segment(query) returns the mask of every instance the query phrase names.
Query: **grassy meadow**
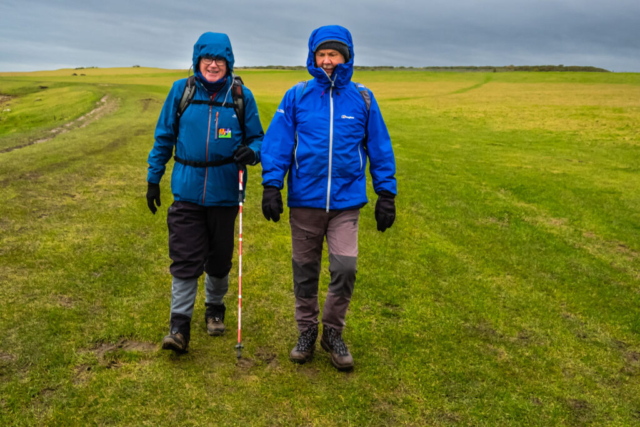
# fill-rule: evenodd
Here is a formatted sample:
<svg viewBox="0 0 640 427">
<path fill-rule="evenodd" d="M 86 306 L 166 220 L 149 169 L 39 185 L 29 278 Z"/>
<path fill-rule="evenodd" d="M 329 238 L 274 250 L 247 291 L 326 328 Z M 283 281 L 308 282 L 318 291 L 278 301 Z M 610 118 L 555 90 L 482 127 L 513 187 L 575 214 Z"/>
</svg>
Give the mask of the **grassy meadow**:
<svg viewBox="0 0 640 427">
<path fill-rule="evenodd" d="M 298 367 L 287 356 L 296 341 L 288 214 L 277 224 L 265 221 L 261 212 L 260 166 L 250 168 L 244 219 L 243 361 L 236 363 L 237 265 L 235 259 L 227 303 L 227 333 L 221 338 L 208 337 L 204 321 L 204 289 L 198 292 L 189 354 L 180 357 L 157 348 L 168 327 L 171 289 L 165 212 L 171 201 L 169 169 L 162 182 L 162 208 L 154 217 L 146 206 L 146 158 L 152 146 L 155 123 L 171 84 L 187 72 L 144 68 L 124 68 L 0 74 L 0 293 L 0 425 L 395 425 L 527 425 L 632 425 L 640 423 L 640 74 L 586 73 L 512 73 L 357 72 L 353 79 L 373 89 L 391 134 L 397 162 L 397 222 L 385 234 L 376 231 L 372 202 L 361 210 L 359 273 L 344 335 L 357 365 L 353 373 L 338 373 L 318 344 L 314 361 Z M 309 74 L 296 71 L 242 70 L 241 75 L 256 97 L 265 131 L 285 91 Z M 323 301 L 329 279 L 326 253 L 320 287 Z M 100 114 L 88 114 L 104 103 Z"/>
</svg>

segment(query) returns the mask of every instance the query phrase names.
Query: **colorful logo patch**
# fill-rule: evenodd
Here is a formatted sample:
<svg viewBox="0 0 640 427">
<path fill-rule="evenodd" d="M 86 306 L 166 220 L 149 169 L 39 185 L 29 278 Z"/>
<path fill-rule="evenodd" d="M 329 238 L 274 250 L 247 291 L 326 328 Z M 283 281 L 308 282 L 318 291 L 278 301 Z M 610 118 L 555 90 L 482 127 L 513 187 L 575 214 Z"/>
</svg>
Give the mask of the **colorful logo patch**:
<svg viewBox="0 0 640 427">
<path fill-rule="evenodd" d="M 218 131 L 218 138 L 231 138 L 232 134 L 232 132 L 230 128 L 220 128 Z"/>
</svg>

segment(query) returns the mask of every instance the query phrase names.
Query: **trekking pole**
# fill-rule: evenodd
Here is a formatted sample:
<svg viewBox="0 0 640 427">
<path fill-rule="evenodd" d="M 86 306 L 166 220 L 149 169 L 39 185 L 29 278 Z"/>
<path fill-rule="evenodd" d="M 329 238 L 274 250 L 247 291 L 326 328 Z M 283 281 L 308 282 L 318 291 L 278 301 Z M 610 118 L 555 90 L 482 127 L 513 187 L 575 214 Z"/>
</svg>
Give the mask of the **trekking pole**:
<svg viewBox="0 0 640 427">
<path fill-rule="evenodd" d="M 243 171 L 241 168 L 239 171 L 239 279 L 238 284 L 239 288 L 238 295 L 238 343 L 235 347 L 237 350 L 237 359 L 241 359 L 241 351 L 243 347 L 241 343 L 241 318 L 242 296 L 242 240 L 243 242 L 242 233 L 242 224 L 243 202 Z"/>
</svg>

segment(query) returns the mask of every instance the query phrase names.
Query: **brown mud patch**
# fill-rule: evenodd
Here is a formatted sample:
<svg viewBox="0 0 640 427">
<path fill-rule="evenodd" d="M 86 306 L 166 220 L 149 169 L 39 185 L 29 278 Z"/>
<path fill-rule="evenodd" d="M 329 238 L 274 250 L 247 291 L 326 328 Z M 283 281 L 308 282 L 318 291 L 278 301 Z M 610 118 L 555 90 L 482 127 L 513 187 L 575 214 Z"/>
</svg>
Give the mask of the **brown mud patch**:
<svg viewBox="0 0 640 427">
<path fill-rule="evenodd" d="M 12 97 L 7 95 L 0 95 L 0 106 L 8 102 L 12 99 Z"/>
<path fill-rule="evenodd" d="M 44 138 L 41 138 L 21 145 L 0 150 L 0 153 L 10 152 L 19 149 L 32 145 L 47 142 L 59 135 L 66 133 L 72 130 L 86 127 L 91 123 L 102 118 L 104 116 L 117 110 L 118 106 L 117 101 L 109 97 L 109 95 L 105 95 L 101 100 L 97 102 L 96 108 L 82 116 L 70 122 L 49 131 L 51 135 Z"/>
<path fill-rule="evenodd" d="M 7 364 L 15 359 L 15 356 L 12 355 L 8 353 L 0 352 L 0 366 L 4 365 L 2 364 Z"/>
<path fill-rule="evenodd" d="M 96 346 L 92 350 L 99 358 L 104 357 L 107 353 L 116 351 L 120 350 L 127 351 L 152 352 L 157 350 L 157 345 L 152 343 L 143 342 L 126 340 L 127 339 L 122 339 L 115 344 L 109 343 L 101 343 Z"/>
<path fill-rule="evenodd" d="M 484 339 L 488 339 L 501 338 L 501 334 L 489 324 L 485 322 L 481 322 L 477 324 L 467 324 L 466 327 L 467 331 L 471 334 L 480 337 Z"/>
<path fill-rule="evenodd" d="M 265 363 L 268 367 L 275 368 L 279 367 L 279 363 L 277 359 L 277 354 L 273 352 L 266 348 L 261 347 L 256 350 L 256 358 Z"/>
<path fill-rule="evenodd" d="M 268 363 L 269 363 L 274 360 L 277 356 L 276 354 L 272 352 L 268 349 L 263 347 L 261 347 L 257 349 L 256 353 L 256 357 L 262 361 Z"/>
<path fill-rule="evenodd" d="M 56 298 L 59 305 L 66 308 L 73 308 L 74 306 L 74 302 L 70 297 L 63 295 L 58 295 Z"/>
<path fill-rule="evenodd" d="M 586 423 L 591 422 L 594 416 L 593 409 L 586 401 L 578 399 L 568 399 L 567 404 L 571 411 L 573 416 L 578 423 Z"/>
<path fill-rule="evenodd" d="M 154 99 L 150 98 L 145 98 L 147 99 L 141 99 L 140 101 L 142 104 L 142 112 L 146 112 L 151 104 L 160 104 L 160 102 Z"/>
<path fill-rule="evenodd" d="M 146 353 L 155 352 L 157 349 L 157 345 L 152 343 L 127 340 L 128 339 L 122 339 L 115 343 L 99 343 L 92 348 L 84 351 L 94 353 L 96 356 L 100 365 L 110 368 L 119 368 L 122 364 L 118 359 L 116 353 L 120 351 L 129 351 Z"/>
<path fill-rule="evenodd" d="M 629 351 L 624 353 L 625 363 L 621 370 L 621 373 L 628 376 L 636 376 L 640 375 L 640 352 L 633 351 Z"/>
<path fill-rule="evenodd" d="M 255 362 L 252 358 L 240 357 L 242 358 L 236 360 L 236 366 L 242 371 L 246 371 L 250 369 L 255 366 Z"/>
<path fill-rule="evenodd" d="M 73 383 L 77 385 L 87 382 L 91 376 L 92 366 L 88 365 L 80 365 L 74 368 L 75 373 Z"/>
</svg>

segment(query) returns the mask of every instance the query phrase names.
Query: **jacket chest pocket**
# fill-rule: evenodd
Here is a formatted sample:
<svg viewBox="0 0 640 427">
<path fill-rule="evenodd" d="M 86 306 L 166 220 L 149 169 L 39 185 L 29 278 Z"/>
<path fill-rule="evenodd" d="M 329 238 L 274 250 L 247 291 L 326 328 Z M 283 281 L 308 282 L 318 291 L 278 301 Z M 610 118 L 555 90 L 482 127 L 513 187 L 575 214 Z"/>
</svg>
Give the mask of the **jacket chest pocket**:
<svg viewBox="0 0 640 427">
<path fill-rule="evenodd" d="M 333 140 L 332 171 L 333 176 L 343 177 L 358 176 L 364 173 L 366 165 L 366 156 L 363 145 L 365 136 L 365 122 L 356 117 L 342 115 L 334 120 L 334 136 Z"/>
<path fill-rule="evenodd" d="M 242 141 L 242 133 L 234 108 L 218 107 L 212 110 L 210 129 L 210 141 L 209 160 L 215 160 L 231 156 L 233 152 Z"/>
</svg>

